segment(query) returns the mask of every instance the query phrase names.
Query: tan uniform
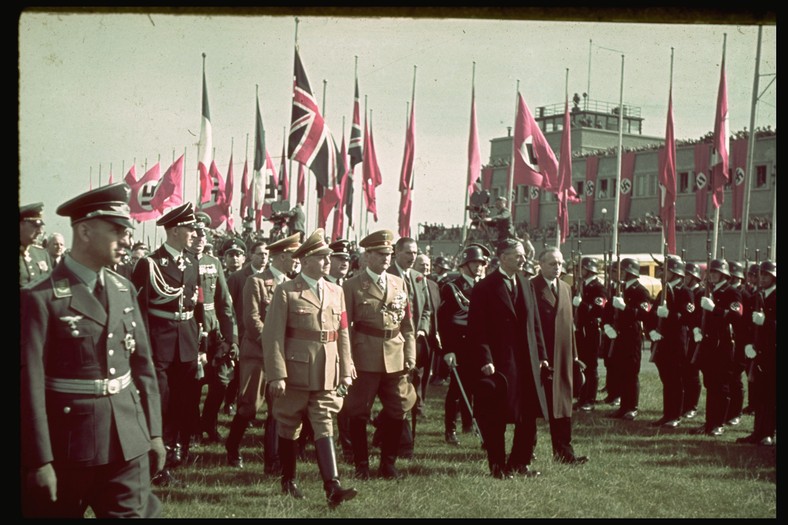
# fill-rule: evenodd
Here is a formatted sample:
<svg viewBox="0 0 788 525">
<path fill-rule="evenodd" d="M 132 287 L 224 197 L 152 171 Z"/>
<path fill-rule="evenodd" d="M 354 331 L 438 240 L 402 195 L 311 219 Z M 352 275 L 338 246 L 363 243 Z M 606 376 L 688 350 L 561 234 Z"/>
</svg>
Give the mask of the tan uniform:
<svg viewBox="0 0 788 525">
<path fill-rule="evenodd" d="M 322 281 L 323 295 L 321 302 L 302 277 L 298 276 L 291 281 L 282 284 L 275 290 L 262 334 L 264 365 L 268 382 L 285 379 L 286 387 L 284 395 L 275 399 L 273 405 L 274 415 L 279 425 L 279 436 L 288 439 L 297 439 L 301 430 L 303 412 L 307 413 L 317 439 L 333 436 L 333 416 L 341 409 L 343 400 L 335 394 L 340 378 L 351 376 L 352 365 L 345 300 L 341 287 Z"/>
</svg>

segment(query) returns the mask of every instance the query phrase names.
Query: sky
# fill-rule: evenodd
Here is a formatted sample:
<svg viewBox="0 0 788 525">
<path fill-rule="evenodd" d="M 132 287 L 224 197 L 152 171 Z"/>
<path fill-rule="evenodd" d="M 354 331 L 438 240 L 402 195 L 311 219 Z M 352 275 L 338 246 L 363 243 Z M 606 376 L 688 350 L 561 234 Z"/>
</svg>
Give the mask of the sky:
<svg viewBox="0 0 788 525">
<path fill-rule="evenodd" d="M 767 20 L 727 13 L 660 13 L 667 23 L 616 16 L 621 22 L 600 21 L 606 13 L 597 13 L 594 21 L 572 13 L 550 21 L 520 13 L 518 19 L 490 18 L 492 11 L 465 12 L 439 11 L 384 12 L 390 16 L 353 16 L 356 12 L 338 10 L 330 16 L 302 10 L 299 14 L 277 11 L 136 12 L 22 11 L 19 18 L 19 204 L 43 201 L 47 233 L 62 232 L 70 245 L 71 233 L 68 219 L 55 215 L 56 206 L 92 187 L 120 180 L 134 163 L 139 177 L 158 161 L 162 172 L 180 155 L 185 154 L 185 198 L 194 202 L 197 195 L 197 146 L 200 134 L 203 56 L 211 116 L 214 158 L 221 173 L 226 176 L 231 157 L 237 188 L 247 159 L 252 170 L 254 151 L 255 97 L 258 93 L 268 152 L 278 170 L 291 114 L 293 62 L 295 41 L 313 91 L 339 146 L 343 133 L 348 141 L 352 119 L 356 57 L 363 127 L 365 106 L 373 132 L 383 181 L 377 192 L 379 220 L 359 218 L 361 165 L 356 166 L 355 230 L 397 229 L 398 183 L 404 149 L 408 108 L 415 88 L 415 147 L 412 231 L 416 234 L 419 223 L 462 225 L 468 164 L 471 94 L 474 85 L 482 163 L 489 161 L 490 139 L 505 136 L 515 117 L 517 86 L 533 114 L 537 107 L 564 103 L 567 68 L 569 97 L 587 92 L 590 99 L 618 105 L 623 80 L 623 103 L 641 108 L 644 135 L 664 138 L 673 51 L 672 83 L 676 139 L 695 139 L 713 130 L 722 54 L 725 45 L 730 127 L 733 132 L 749 127 L 759 22 L 763 23 L 758 102 L 755 126 L 776 128 L 776 16 Z M 152 221 L 138 227 L 134 237 L 162 241 Z M 316 228 L 314 181 L 311 177 L 307 230 Z M 233 204 L 237 214 L 240 196 L 237 190 Z"/>
</svg>

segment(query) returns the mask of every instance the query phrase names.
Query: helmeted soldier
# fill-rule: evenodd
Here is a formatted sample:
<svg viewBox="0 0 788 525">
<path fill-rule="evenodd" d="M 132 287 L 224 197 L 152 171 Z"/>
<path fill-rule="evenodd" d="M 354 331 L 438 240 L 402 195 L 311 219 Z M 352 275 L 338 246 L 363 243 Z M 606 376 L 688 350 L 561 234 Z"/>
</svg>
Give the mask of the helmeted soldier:
<svg viewBox="0 0 788 525">
<path fill-rule="evenodd" d="M 597 260 L 590 257 L 583 257 L 580 262 L 581 273 L 578 293 L 573 299 L 573 305 L 577 308 L 575 316 L 576 324 L 575 332 L 579 358 L 586 365 L 585 372 L 586 381 L 581 389 L 577 403 L 580 410 L 585 411 L 590 411 L 594 408 L 599 381 L 598 370 L 599 349 L 601 344 L 601 328 L 600 323 L 603 310 L 608 300 L 604 285 L 598 278 L 599 269 Z"/>
<path fill-rule="evenodd" d="M 746 331 L 750 328 L 751 322 L 750 315 L 751 311 L 747 307 L 748 303 L 746 290 L 744 285 L 746 279 L 744 265 L 735 260 L 728 260 L 730 276 L 729 284 L 739 291 L 742 297 L 742 303 L 743 309 L 741 318 L 736 322 L 732 324 L 734 339 L 734 354 L 729 391 L 730 400 L 725 418 L 725 425 L 730 426 L 740 425 L 744 401 L 744 386 L 743 375 L 745 371 L 746 359 L 744 355 L 744 348 L 747 337 Z"/>
<path fill-rule="evenodd" d="M 693 338 L 694 328 L 700 326 L 701 311 L 700 300 L 704 290 L 701 285 L 702 277 L 701 269 L 696 263 L 686 262 L 685 267 L 684 287 L 691 298 L 691 303 L 687 305 L 687 311 L 682 319 L 686 329 L 686 341 L 684 347 L 685 358 L 682 376 L 682 383 L 684 394 L 682 405 L 682 420 L 688 420 L 696 418 L 701 391 L 700 371 L 697 363 L 692 361 L 693 353 L 696 344 Z"/>
<path fill-rule="evenodd" d="M 43 233 L 44 226 L 43 213 L 44 204 L 40 202 L 19 207 L 20 233 L 20 257 L 19 261 L 20 277 L 20 287 L 51 272 L 50 259 L 45 249 L 35 242 Z"/>
</svg>

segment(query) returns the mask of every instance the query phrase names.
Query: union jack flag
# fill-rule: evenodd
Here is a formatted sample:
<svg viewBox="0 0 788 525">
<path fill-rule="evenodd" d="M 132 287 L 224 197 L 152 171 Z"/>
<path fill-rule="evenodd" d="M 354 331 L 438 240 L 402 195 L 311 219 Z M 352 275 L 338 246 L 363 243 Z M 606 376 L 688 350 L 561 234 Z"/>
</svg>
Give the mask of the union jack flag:
<svg viewBox="0 0 788 525">
<path fill-rule="evenodd" d="M 319 184 L 324 188 L 332 189 L 341 175 L 345 170 L 344 162 L 341 157 L 335 141 L 319 110 L 317 103 L 312 93 L 310 85 L 296 47 L 295 54 L 293 99 L 290 131 L 288 143 L 288 158 L 295 160 L 307 166 L 314 173 Z"/>
</svg>

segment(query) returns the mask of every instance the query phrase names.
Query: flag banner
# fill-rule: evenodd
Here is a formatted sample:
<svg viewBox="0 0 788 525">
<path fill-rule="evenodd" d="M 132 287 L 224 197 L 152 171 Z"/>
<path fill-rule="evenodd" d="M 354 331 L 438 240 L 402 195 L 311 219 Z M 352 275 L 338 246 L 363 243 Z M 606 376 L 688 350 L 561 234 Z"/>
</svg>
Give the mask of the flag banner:
<svg viewBox="0 0 788 525">
<path fill-rule="evenodd" d="M 539 227 L 540 188 L 537 186 L 529 186 L 527 189 L 528 193 L 529 207 L 529 223 L 528 225 L 529 231 Z"/>
<path fill-rule="evenodd" d="M 553 192 L 557 192 L 557 177 L 558 165 L 555 155 L 529 110 L 521 94 L 518 92 L 518 107 L 515 124 L 514 143 L 513 187 L 521 184 L 540 187 Z"/>
<path fill-rule="evenodd" d="M 332 242 L 343 237 L 342 233 L 344 229 L 344 202 L 346 198 L 346 188 L 348 184 L 350 165 L 348 159 L 344 135 L 341 146 L 341 154 L 344 165 L 347 167 L 346 171 L 341 177 L 338 183 L 338 201 L 334 210 L 332 234 L 331 236 Z"/>
<path fill-rule="evenodd" d="M 413 168 L 415 152 L 415 99 L 411 105 L 410 117 L 406 132 L 406 136 L 400 180 L 400 188 L 401 196 L 399 212 L 399 231 L 402 238 L 410 235 L 401 232 L 410 232 L 410 219 L 412 204 L 412 191 Z"/>
<path fill-rule="evenodd" d="M 248 159 L 245 159 L 244 168 L 241 183 L 241 197 L 239 213 L 242 218 L 247 217 L 248 210 L 251 206 L 252 200 L 250 180 L 249 180 Z"/>
<path fill-rule="evenodd" d="M 629 219 L 633 189 L 633 181 L 636 156 L 635 152 L 630 151 L 623 153 L 621 163 L 621 179 L 619 191 L 619 222 L 628 221 Z"/>
<path fill-rule="evenodd" d="M 109 185 L 113 184 L 114 181 L 112 172 L 110 171 L 109 177 L 108 180 L 107 185 Z"/>
<path fill-rule="evenodd" d="M 469 198 L 476 190 L 478 181 L 481 175 L 481 158 L 476 116 L 475 95 L 475 87 L 472 91 L 472 97 L 469 138 L 468 147 L 468 164 L 467 191 Z"/>
<path fill-rule="evenodd" d="M 150 205 L 154 208 L 162 212 L 167 208 L 171 208 L 183 204 L 182 193 L 184 155 L 181 155 L 166 171 L 156 189 L 153 197 L 150 201 Z"/>
<path fill-rule="evenodd" d="M 374 221 L 377 222 L 378 218 L 376 202 L 376 188 L 382 183 L 382 179 L 375 151 L 373 131 L 370 126 L 365 127 L 365 140 L 364 151 L 363 172 L 364 192 L 367 211 L 373 214 Z"/>
<path fill-rule="evenodd" d="M 151 205 L 151 201 L 155 194 L 160 178 L 160 166 L 158 162 L 152 168 L 147 171 L 141 179 L 135 181 L 135 166 L 131 167 L 124 180 L 130 186 L 131 190 L 129 205 L 130 207 L 130 216 L 140 222 L 155 219 L 162 215 L 162 211 L 156 209 Z"/>
<path fill-rule="evenodd" d="M 226 220 L 227 214 L 225 200 L 225 182 L 223 177 L 217 167 L 215 161 L 211 161 L 210 172 L 213 190 L 211 192 L 209 200 L 201 203 L 199 209 L 211 217 L 211 223 L 210 228 L 216 229 Z"/>
<path fill-rule="evenodd" d="M 676 151 L 672 99 L 672 89 L 670 90 L 665 140 L 665 147 L 660 150 L 658 157 L 659 170 L 658 175 L 660 190 L 660 216 L 662 221 L 665 239 L 668 245 L 668 253 L 676 254 L 675 216 L 676 208 Z"/>
<path fill-rule="evenodd" d="M 225 204 L 226 228 L 228 232 L 233 231 L 234 225 L 234 219 L 232 213 L 232 204 L 234 189 L 233 157 L 231 152 L 225 185 L 224 198 Z"/>
<path fill-rule="evenodd" d="M 412 207 L 411 189 L 409 187 L 401 191 L 401 197 L 399 205 L 399 225 L 398 232 L 400 237 L 411 237 L 411 233 L 410 222 Z"/>
<path fill-rule="evenodd" d="M 724 201 L 724 187 L 730 181 L 729 172 L 729 141 L 730 137 L 726 79 L 725 70 L 725 58 L 723 54 L 718 95 L 717 108 L 715 116 L 714 141 L 711 159 L 712 202 L 715 208 L 719 208 Z"/>
<path fill-rule="evenodd" d="M 482 190 L 486 191 L 490 191 L 492 187 L 492 183 L 494 171 L 494 169 L 492 166 L 488 166 L 483 168 L 481 174 L 481 186 Z"/>
<path fill-rule="evenodd" d="M 313 172 L 319 184 L 325 188 L 333 188 L 339 176 L 344 170 L 336 143 L 318 108 L 317 103 L 313 95 L 296 47 L 294 66 L 294 83 L 290 133 L 288 141 L 288 157 L 304 164 Z"/>
<path fill-rule="evenodd" d="M 289 175 L 287 169 L 287 160 L 285 146 L 283 143 L 281 162 L 278 180 L 279 184 L 278 187 L 280 200 L 285 201 L 289 201 Z"/>
<path fill-rule="evenodd" d="M 695 214 L 698 219 L 707 219 L 708 194 L 710 183 L 709 167 L 710 165 L 710 154 L 711 152 L 709 143 L 705 142 L 701 142 L 694 145 L 695 195 Z"/>
<path fill-rule="evenodd" d="M 213 178 L 210 169 L 205 169 L 204 165 L 200 164 L 198 168 L 199 173 L 200 191 L 200 203 L 207 203 L 211 201 L 214 190 L 213 183 Z"/>
<path fill-rule="evenodd" d="M 359 96 L 358 81 L 356 77 L 355 82 L 355 91 L 353 111 L 353 118 L 348 151 L 350 161 L 351 173 L 355 166 L 363 161 L 363 143 L 362 130 L 360 120 L 360 111 Z M 352 217 L 349 213 L 348 217 Z"/>
<path fill-rule="evenodd" d="M 296 202 L 303 205 L 306 200 L 306 170 L 304 165 L 298 162 L 297 190 Z"/>
<path fill-rule="evenodd" d="M 571 197 L 569 195 L 570 189 L 576 195 L 572 186 L 572 163 L 571 140 L 571 123 L 568 102 L 568 97 L 565 102 L 565 110 L 560 150 L 560 157 L 558 167 L 558 206 L 557 223 L 560 228 L 560 243 L 563 244 L 567 238 L 569 225 L 567 200 Z"/>
<path fill-rule="evenodd" d="M 733 179 L 732 184 L 732 218 L 737 221 L 742 221 L 743 205 L 746 184 L 751 184 L 751 176 L 746 172 L 747 166 L 747 160 L 748 138 L 740 138 L 733 141 L 731 145 L 731 159 L 730 166 Z"/>
<path fill-rule="evenodd" d="M 591 156 L 585 158 L 586 164 L 586 168 L 584 190 L 586 205 L 586 222 L 590 227 L 593 223 L 593 219 L 595 206 L 595 202 L 597 190 L 597 181 L 599 161 L 599 156 Z"/>
<path fill-rule="evenodd" d="M 275 167 L 269 154 L 266 151 L 266 158 L 265 171 L 260 178 L 264 183 L 264 188 L 259 194 L 262 198 L 256 202 L 255 208 L 261 210 L 264 218 L 269 218 L 273 210 L 272 204 L 278 200 L 278 179 Z"/>
<path fill-rule="evenodd" d="M 209 198 L 210 188 L 206 188 L 203 184 L 210 180 L 209 167 L 212 161 L 212 153 L 213 149 L 212 140 L 212 127 L 211 123 L 205 71 L 203 67 L 202 104 L 200 141 L 198 147 L 198 170 L 200 175 L 201 191 L 201 203 Z"/>
</svg>

